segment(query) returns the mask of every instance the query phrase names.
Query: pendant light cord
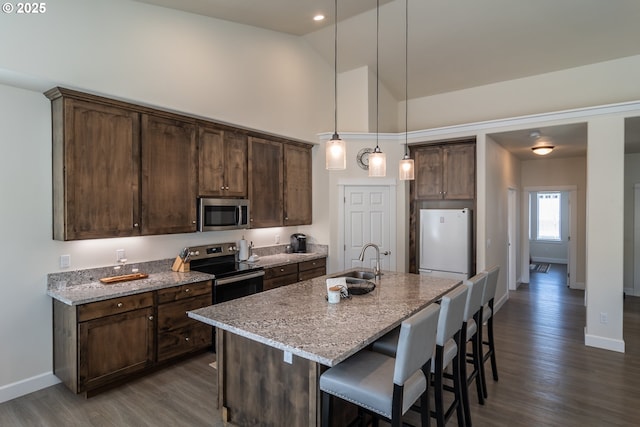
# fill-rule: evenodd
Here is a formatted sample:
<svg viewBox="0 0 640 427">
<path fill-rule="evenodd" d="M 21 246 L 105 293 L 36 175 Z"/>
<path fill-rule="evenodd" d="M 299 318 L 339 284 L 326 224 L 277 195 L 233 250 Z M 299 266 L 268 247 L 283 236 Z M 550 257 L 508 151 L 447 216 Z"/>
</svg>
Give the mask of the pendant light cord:
<svg viewBox="0 0 640 427">
<path fill-rule="evenodd" d="M 379 146 L 378 142 L 379 138 L 379 0 L 377 0 L 376 28 L 376 150 L 379 151 Z"/>
<path fill-rule="evenodd" d="M 335 0 L 334 17 L 334 136 L 333 140 L 338 136 L 337 129 L 337 32 L 338 34 L 337 0 Z"/>
<path fill-rule="evenodd" d="M 408 0 L 405 0 L 405 157 L 409 156 L 408 155 L 408 22 L 409 18 L 408 9 Z"/>
</svg>

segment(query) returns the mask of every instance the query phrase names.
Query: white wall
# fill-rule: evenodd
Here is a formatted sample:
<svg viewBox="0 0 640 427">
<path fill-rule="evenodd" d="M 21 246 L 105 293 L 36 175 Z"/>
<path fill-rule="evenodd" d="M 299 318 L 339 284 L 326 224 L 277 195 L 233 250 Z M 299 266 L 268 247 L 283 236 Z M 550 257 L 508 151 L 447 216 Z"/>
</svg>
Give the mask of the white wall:
<svg viewBox="0 0 640 427">
<path fill-rule="evenodd" d="M 587 311 L 585 342 L 590 345 L 612 349 L 624 352 L 623 329 L 623 217 L 624 201 L 623 197 L 624 175 L 624 118 L 617 116 L 605 116 L 591 119 L 588 124 L 587 188 L 587 219 L 586 223 L 587 249 L 586 253 Z"/>
<path fill-rule="evenodd" d="M 509 81 L 412 100 L 409 107 L 410 111 L 424 112 L 424 114 L 409 114 L 409 129 L 423 129 L 512 117 L 615 103 L 640 99 L 640 87 L 637 83 L 637 77 L 640 73 L 640 55 Z"/>
</svg>

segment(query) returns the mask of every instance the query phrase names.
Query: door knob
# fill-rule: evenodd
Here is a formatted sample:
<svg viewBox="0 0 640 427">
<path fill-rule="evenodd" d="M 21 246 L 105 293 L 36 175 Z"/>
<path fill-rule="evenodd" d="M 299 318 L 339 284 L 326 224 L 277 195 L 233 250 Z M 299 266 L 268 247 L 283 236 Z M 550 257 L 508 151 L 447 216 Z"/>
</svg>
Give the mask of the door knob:
<svg viewBox="0 0 640 427">
<path fill-rule="evenodd" d="M 382 255 L 390 255 L 391 253 L 392 252 L 388 250 L 383 252 L 382 251 Z"/>
</svg>

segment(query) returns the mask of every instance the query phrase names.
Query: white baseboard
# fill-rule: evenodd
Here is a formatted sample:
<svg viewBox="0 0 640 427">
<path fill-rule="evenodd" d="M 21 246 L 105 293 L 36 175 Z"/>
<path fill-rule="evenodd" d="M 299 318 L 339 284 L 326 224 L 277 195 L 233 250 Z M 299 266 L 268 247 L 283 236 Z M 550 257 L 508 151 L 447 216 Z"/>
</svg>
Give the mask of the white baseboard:
<svg viewBox="0 0 640 427">
<path fill-rule="evenodd" d="M 568 260 L 566 259 L 547 258 L 543 257 L 532 257 L 532 262 L 544 263 L 563 264 L 568 264 Z"/>
<path fill-rule="evenodd" d="M 499 311 L 500 308 L 507 302 L 508 298 L 508 293 L 504 295 L 503 296 L 503 297 L 498 300 L 494 300 L 494 313 Z"/>
<path fill-rule="evenodd" d="M 624 288 L 623 290 L 626 295 L 635 296 L 640 296 L 640 295 L 637 294 L 634 288 Z"/>
<path fill-rule="evenodd" d="M 604 337 L 587 334 L 585 329 L 585 345 L 589 346 L 622 353 L 626 352 L 625 351 L 625 344 L 624 340 L 617 340 Z"/>
<path fill-rule="evenodd" d="M 52 372 L 48 372 L 16 382 L 2 386 L 0 386 L 0 403 L 5 402 L 36 391 L 43 389 L 61 382 Z"/>
<path fill-rule="evenodd" d="M 585 290 L 585 283 L 583 282 L 576 282 L 574 287 L 571 289 Z"/>
</svg>

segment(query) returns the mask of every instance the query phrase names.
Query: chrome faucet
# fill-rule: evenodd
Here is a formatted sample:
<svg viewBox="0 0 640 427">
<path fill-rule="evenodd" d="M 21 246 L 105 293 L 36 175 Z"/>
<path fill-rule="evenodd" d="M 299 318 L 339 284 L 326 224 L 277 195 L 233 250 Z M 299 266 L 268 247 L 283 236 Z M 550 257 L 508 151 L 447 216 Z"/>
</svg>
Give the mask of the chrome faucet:
<svg viewBox="0 0 640 427">
<path fill-rule="evenodd" d="M 380 251 L 379 246 L 373 243 L 368 243 L 363 246 L 363 247 L 360 254 L 359 259 L 362 263 L 364 260 L 364 256 L 365 252 L 368 247 L 372 247 L 375 248 L 376 252 L 376 264 L 374 269 L 374 273 L 375 277 L 380 277 L 382 274 L 380 267 Z"/>
</svg>

